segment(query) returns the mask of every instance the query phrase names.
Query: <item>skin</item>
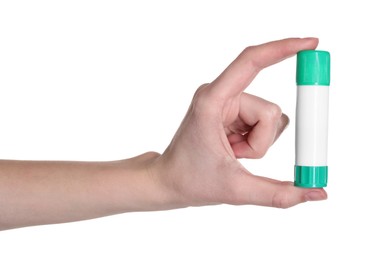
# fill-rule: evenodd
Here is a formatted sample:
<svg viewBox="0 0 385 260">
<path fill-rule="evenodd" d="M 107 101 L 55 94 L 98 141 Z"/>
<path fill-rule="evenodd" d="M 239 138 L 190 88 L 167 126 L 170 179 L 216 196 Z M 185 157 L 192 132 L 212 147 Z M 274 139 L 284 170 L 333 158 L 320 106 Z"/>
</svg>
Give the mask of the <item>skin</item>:
<svg viewBox="0 0 385 260">
<path fill-rule="evenodd" d="M 243 92 L 261 70 L 294 55 L 300 50 L 315 49 L 318 43 L 317 38 L 291 38 L 246 48 L 213 82 L 201 86 L 196 92 L 185 117 L 170 144 L 163 154 L 149 152 L 130 159 L 108 162 L 15 161 L 5 160 L 0 162 L 0 230 L 29 226 L 77 221 L 128 212 L 164 210 L 194 206 L 225 204 L 239 205 L 248 204 L 283 208 L 287 208 L 303 202 L 327 199 L 327 193 L 322 189 L 306 189 L 294 187 L 292 182 L 283 182 L 252 174 L 241 165 L 237 158 L 262 158 L 290 121 L 277 105 L 258 97 Z"/>
</svg>

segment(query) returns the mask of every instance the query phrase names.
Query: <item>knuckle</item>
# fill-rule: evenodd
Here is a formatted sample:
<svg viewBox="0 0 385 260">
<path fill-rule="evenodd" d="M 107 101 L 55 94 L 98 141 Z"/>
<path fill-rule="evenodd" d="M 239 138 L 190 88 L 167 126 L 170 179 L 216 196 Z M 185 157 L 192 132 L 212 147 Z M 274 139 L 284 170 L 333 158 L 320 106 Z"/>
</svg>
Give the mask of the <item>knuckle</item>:
<svg viewBox="0 0 385 260">
<path fill-rule="evenodd" d="M 193 99 L 194 100 L 196 100 L 202 98 L 202 96 L 204 96 L 205 89 L 207 88 L 208 84 L 204 84 L 199 87 L 197 89 L 194 94 Z"/>
<path fill-rule="evenodd" d="M 190 107 L 189 111 L 196 115 L 200 118 L 204 119 L 204 120 L 208 118 L 206 117 L 212 113 L 214 109 L 213 105 L 214 99 L 211 97 L 210 86 L 209 84 L 202 84 L 196 91 L 193 97 Z"/>
<path fill-rule="evenodd" d="M 250 54 L 253 50 L 253 46 L 248 46 L 242 51 L 242 55 L 249 56 L 247 55 L 251 55 Z"/>
<path fill-rule="evenodd" d="M 207 99 L 207 88 L 208 84 L 202 84 L 195 92 L 193 98 L 193 103 L 195 106 L 199 104 L 199 105 L 203 103 L 203 104 L 206 103 Z"/>
<path fill-rule="evenodd" d="M 270 103 L 265 111 L 265 116 L 267 120 L 272 121 L 278 121 L 280 119 L 282 115 L 282 111 L 280 107 L 276 104 L 272 103 Z"/>
<path fill-rule="evenodd" d="M 259 63 L 259 59 L 257 59 L 255 58 L 256 50 L 256 46 L 248 46 L 242 51 L 241 56 L 243 56 L 250 66 L 250 67 L 254 69 L 259 70 L 261 69 L 261 67 Z"/>
<path fill-rule="evenodd" d="M 272 198 L 272 203 L 270 204 L 274 207 L 284 209 L 292 207 L 295 204 L 292 200 L 290 196 L 290 192 L 291 182 L 281 182 L 278 189 L 277 190 Z"/>
<path fill-rule="evenodd" d="M 281 193 L 276 193 L 273 198 L 272 202 L 272 206 L 276 208 L 280 208 L 285 209 L 290 207 L 287 196 Z"/>
</svg>

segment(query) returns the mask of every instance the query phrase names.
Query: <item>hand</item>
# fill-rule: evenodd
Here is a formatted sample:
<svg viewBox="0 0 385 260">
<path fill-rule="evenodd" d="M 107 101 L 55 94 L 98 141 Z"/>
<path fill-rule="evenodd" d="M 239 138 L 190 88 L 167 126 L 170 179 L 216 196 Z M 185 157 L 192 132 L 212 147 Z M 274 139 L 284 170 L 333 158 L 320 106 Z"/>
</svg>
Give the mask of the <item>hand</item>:
<svg viewBox="0 0 385 260">
<path fill-rule="evenodd" d="M 153 162 L 150 171 L 165 190 L 172 202 L 170 208 L 178 207 L 207 205 L 224 203 L 237 205 L 248 204 L 286 208 L 305 201 L 326 199 L 328 194 L 322 189 L 306 189 L 295 187 L 292 182 L 284 182 L 263 177 L 253 175 L 241 165 L 237 158 L 262 158 L 269 148 L 284 130 L 289 121 L 287 116 L 283 114 L 278 106 L 263 99 L 243 92 L 261 70 L 267 67 L 294 55 L 300 50 L 317 48 L 318 40 L 314 38 L 296 39 L 292 38 L 246 48 L 230 65 L 220 76 L 211 83 L 201 86 L 196 92 L 189 109 L 180 127 L 166 151 Z"/>
<path fill-rule="evenodd" d="M 251 204 L 286 208 L 305 201 L 326 199 L 326 192 L 322 189 L 305 189 L 294 187 L 291 182 L 283 182 L 253 175 L 240 164 L 237 158 L 261 158 L 283 131 L 288 122 L 287 116 L 283 115 L 278 106 L 262 99 L 243 92 L 260 70 L 293 55 L 302 49 L 311 49 L 317 46 L 317 39 L 287 39 L 247 48 L 219 77 L 210 84 L 203 85 L 197 91 L 185 118 L 166 151 L 161 155 L 151 152 L 130 159 L 108 162 L 21 161 L 0 160 L 0 230 L 35 225 L 68 222 L 93 218 L 126 212 L 156 210 L 225 203 L 232 204 Z"/>
</svg>

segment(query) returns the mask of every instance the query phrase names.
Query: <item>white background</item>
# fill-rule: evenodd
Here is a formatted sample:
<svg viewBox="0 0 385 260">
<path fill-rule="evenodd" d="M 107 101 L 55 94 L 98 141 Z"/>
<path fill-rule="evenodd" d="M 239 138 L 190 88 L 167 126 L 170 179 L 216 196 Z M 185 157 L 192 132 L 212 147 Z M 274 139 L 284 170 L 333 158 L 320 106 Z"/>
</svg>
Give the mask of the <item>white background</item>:
<svg viewBox="0 0 385 260">
<path fill-rule="evenodd" d="M 332 57 L 332 85 L 330 89 L 329 172 L 328 201 L 303 204 L 287 210 L 252 206 L 217 206 L 148 213 L 132 213 L 75 223 L 18 229 L 0 233 L 0 259 L 258 259 L 350 259 L 384 259 L 384 168 L 384 58 L 384 16 L 380 1 L 186 1 L 75 1 L 0 1 L 0 158 L 38 160 L 112 160 L 126 158 L 151 150 L 163 152 L 182 119 L 196 88 L 203 83 L 212 81 L 246 46 L 288 37 L 316 36 L 320 38 L 319 49 L 330 50 Z M 252 173 L 292 181 L 294 160 L 295 62 L 294 57 L 263 71 L 246 91 L 275 102 L 292 118 L 292 124 L 262 160 L 245 160 L 244 164 Z"/>
</svg>

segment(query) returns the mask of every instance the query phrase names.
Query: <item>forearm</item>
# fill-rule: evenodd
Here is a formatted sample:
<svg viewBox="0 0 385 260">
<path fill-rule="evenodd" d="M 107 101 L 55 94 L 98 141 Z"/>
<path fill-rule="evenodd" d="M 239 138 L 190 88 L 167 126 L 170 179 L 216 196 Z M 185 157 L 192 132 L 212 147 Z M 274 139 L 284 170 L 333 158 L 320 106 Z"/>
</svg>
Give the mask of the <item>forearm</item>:
<svg viewBox="0 0 385 260">
<path fill-rule="evenodd" d="M 69 162 L 17 161 L 0 161 L 0 230 L 25 226 L 58 223 L 89 219 L 99 217 L 132 211 L 158 210 L 167 208 L 168 199 L 154 178 L 147 169 L 159 155 L 155 153 L 147 153 L 137 157 L 125 160 L 109 162 Z"/>
</svg>

